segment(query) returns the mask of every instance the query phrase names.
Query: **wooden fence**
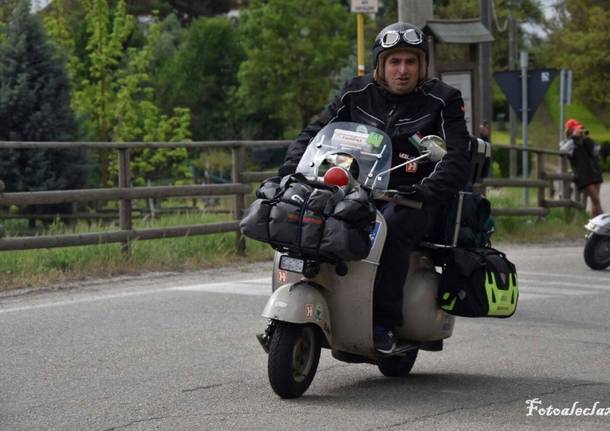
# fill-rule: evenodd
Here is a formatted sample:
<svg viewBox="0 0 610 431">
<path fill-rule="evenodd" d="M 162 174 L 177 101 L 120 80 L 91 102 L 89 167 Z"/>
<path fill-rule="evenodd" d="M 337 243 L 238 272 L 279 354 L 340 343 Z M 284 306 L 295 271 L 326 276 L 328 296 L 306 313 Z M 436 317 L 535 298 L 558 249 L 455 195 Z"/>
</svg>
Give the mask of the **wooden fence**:
<svg viewBox="0 0 610 431">
<path fill-rule="evenodd" d="M 5 237 L 0 225 L 0 251 L 90 245 L 106 243 L 122 243 L 124 252 L 128 250 L 131 241 L 228 232 L 236 232 L 235 246 L 238 252 L 244 253 L 245 243 L 239 232 L 239 220 L 245 208 L 245 196 L 252 192 L 252 184 L 276 174 L 273 172 L 244 172 L 246 149 L 260 147 L 271 148 L 286 147 L 290 141 L 218 141 L 177 143 L 159 142 L 141 142 L 119 143 L 94 142 L 0 142 L 1 149 L 85 149 L 89 150 L 112 149 L 118 151 L 118 187 L 113 188 L 31 192 L 4 193 L 4 185 L 0 180 L 0 206 L 18 206 L 119 200 L 119 231 L 107 232 L 41 236 Z M 157 186 L 131 187 L 130 150 L 142 148 L 196 148 L 200 149 L 223 148 L 230 149 L 232 153 L 231 183 L 176 186 Z M 568 171 L 567 154 L 557 151 L 533 148 L 527 150 L 535 155 L 533 179 L 501 178 L 489 178 L 474 186 L 484 194 L 487 187 L 528 187 L 537 189 L 537 207 L 493 208 L 492 214 L 519 216 L 530 215 L 545 216 L 552 207 L 584 207 L 579 196 L 572 197 L 572 174 Z M 132 206 L 132 199 L 179 197 L 189 197 L 234 196 L 233 220 L 225 222 L 142 229 L 133 229 L 132 222 L 135 210 Z M 552 171 L 546 170 L 548 157 L 559 158 L 559 170 Z M 521 146 L 494 145 L 494 147 L 508 150 L 525 151 Z M 554 200 L 556 181 L 560 181 L 559 198 Z"/>
</svg>

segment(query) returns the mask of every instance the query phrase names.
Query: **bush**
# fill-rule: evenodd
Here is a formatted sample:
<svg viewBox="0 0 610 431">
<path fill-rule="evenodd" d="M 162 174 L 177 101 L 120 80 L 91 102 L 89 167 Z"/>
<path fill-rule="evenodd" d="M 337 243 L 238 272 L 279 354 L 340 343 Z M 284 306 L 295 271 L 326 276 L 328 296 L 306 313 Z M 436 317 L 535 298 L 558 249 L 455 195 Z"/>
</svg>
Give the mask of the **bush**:
<svg viewBox="0 0 610 431">
<path fill-rule="evenodd" d="M 510 150 L 499 148 L 494 148 L 492 145 L 492 158 L 494 166 L 493 171 L 494 176 L 509 177 L 509 168 Z M 522 175 L 523 171 L 522 167 L 523 163 L 523 151 L 517 151 L 517 175 Z M 529 165 L 529 172 L 531 172 L 532 167 L 533 153 L 529 151 L 528 155 Z M 496 171 L 499 169 L 499 172 Z"/>
</svg>

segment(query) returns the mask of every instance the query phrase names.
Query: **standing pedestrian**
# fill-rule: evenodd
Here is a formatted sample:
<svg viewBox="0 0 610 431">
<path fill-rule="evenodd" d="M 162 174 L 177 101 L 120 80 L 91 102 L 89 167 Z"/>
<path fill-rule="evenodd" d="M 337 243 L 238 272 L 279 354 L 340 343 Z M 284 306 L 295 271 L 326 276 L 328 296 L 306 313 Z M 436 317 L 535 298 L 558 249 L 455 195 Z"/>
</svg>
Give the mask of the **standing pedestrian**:
<svg viewBox="0 0 610 431">
<path fill-rule="evenodd" d="M 589 135 L 588 131 L 577 119 L 568 119 L 565 124 L 564 129 L 566 139 L 560 148 L 569 153 L 569 158 L 574 175 L 575 175 L 574 182 L 578 189 L 591 199 L 591 211 L 593 217 L 603 213 L 600 200 L 600 191 L 603 178 L 601 170 L 598 163 L 599 147 Z"/>
</svg>

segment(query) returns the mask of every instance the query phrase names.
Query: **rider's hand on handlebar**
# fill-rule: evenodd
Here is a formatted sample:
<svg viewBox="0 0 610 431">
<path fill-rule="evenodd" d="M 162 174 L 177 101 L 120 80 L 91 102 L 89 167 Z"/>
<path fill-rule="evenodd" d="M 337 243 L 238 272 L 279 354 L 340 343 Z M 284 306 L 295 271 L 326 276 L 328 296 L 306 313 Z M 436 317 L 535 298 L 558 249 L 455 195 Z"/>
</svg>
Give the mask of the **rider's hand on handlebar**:
<svg viewBox="0 0 610 431">
<path fill-rule="evenodd" d="M 415 201 L 424 202 L 425 198 L 424 194 L 421 189 L 414 185 L 400 185 L 396 187 L 396 189 L 402 197 Z"/>
</svg>

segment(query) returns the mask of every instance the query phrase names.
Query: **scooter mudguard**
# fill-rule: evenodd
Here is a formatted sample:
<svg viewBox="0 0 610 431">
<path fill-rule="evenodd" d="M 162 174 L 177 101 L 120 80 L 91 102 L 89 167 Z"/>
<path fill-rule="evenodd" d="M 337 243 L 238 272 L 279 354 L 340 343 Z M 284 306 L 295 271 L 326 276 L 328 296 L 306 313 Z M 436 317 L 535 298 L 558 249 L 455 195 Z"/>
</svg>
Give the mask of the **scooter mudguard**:
<svg viewBox="0 0 610 431">
<path fill-rule="evenodd" d="M 610 236 L 610 213 L 604 213 L 606 214 L 601 214 L 589 220 L 587 224 L 585 225 L 585 229 L 593 233 L 604 236 Z"/>
<path fill-rule="evenodd" d="M 300 281 L 292 284 L 286 284 L 276 289 L 269 299 L 263 311 L 262 316 L 269 319 L 298 324 L 315 324 L 322 330 L 329 344 L 332 345 L 330 312 L 326 300 L 320 291 L 321 288 L 310 282 L 304 281 Z"/>
</svg>

